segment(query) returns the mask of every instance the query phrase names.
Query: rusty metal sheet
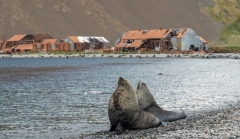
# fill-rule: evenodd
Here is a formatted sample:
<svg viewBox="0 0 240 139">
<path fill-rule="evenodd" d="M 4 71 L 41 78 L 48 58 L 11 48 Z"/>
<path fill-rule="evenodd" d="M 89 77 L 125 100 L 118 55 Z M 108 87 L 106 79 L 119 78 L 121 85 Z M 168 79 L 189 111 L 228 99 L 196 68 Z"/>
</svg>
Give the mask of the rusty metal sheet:
<svg viewBox="0 0 240 139">
<path fill-rule="evenodd" d="M 142 40 L 134 40 L 134 42 L 130 44 L 129 44 L 125 47 L 134 47 L 139 48 L 142 44 Z"/>
<path fill-rule="evenodd" d="M 15 49 L 26 50 L 32 50 L 33 48 L 33 44 L 18 44 L 18 45 L 13 47 L 14 48 L 15 47 Z"/>
<path fill-rule="evenodd" d="M 68 38 L 74 42 L 79 42 L 78 37 L 79 36 L 68 36 Z"/>
<path fill-rule="evenodd" d="M 124 40 L 121 41 L 114 47 L 119 48 L 124 47 L 126 44 L 125 45 Z"/>
<path fill-rule="evenodd" d="M 57 42 L 57 39 L 44 39 L 41 43 L 41 44 L 45 44 L 49 43 L 54 44 Z"/>
<path fill-rule="evenodd" d="M 126 32 L 122 38 L 120 39 L 125 40 L 140 40 L 153 39 L 166 38 L 168 35 L 172 30 L 173 29 L 159 29 L 157 30 L 138 30 L 130 31 Z"/>
<path fill-rule="evenodd" d="M 19 41 L 24 38 L 27 34 L 22 34 L 24 35 L 15 35 L 11 38 L 6 41 L 12 42 L 10 41 Z"/>
<path fill-rule="evenodd" d="M 207 41 L 205 39 L 200 36 L 199 35 L 200 40 L 204 43 L 207 44 Z"/>
<path fill-rule="evenodd" d="M 189 30 L 189 28 L 181 28 L 181 32 L 179 32 L 179 34 L 175 37 L 178 38 L 182 38 Z"/>
</svg>

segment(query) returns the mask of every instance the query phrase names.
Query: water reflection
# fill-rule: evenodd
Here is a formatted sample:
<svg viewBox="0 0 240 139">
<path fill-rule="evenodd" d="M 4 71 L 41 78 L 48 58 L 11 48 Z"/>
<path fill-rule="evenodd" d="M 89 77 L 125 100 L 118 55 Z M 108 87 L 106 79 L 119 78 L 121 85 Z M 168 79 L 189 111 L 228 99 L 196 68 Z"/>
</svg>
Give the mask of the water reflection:
<svg viewBox="0 0 240 139">
<path fill-rule="evenodd" d="M 239 95 L 238 90 L 240 90 L 238 83 L 240 76 L 238 72 L 240 69 L 240 61 L 231 59 L 186 59 L 156 58 L 90 58 L 73 58 L 67 59 L 63 58 L 49 59 L 0 59 L 0 122 L 0 138 L 52 138 L 77 136 L 83 133 L 109 129 L 109 124 L 107 110 L 109 97 L 116 89 L 118 77 L 122 76 L 130 81 L 136 89 L 138 80 L 145 82 L 149 87 L 156 99 L 157 103 L 165 109 L 179 111 L 184 110 L 187 114 L 204 110 L 215 109 L 239 101 Z"/>
</svg>

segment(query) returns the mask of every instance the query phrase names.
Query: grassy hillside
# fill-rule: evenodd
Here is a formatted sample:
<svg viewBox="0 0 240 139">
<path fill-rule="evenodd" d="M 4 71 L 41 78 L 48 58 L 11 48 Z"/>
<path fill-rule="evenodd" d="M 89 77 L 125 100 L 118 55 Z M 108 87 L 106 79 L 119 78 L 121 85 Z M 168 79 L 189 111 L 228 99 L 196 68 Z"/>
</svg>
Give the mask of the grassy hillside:
<svg viewBox="0 0 240 139">
<path fill-rule="evenodd" d="M 222 22 L 225 26 L 222 30 L 218 38 L 220 41 L 220 46 L 239 46 L 240 48 L 240 0 L 214 0 L 214 5 L 210 6 L 207 11 L 210 16 L 217 21 Z"/>
</svg>

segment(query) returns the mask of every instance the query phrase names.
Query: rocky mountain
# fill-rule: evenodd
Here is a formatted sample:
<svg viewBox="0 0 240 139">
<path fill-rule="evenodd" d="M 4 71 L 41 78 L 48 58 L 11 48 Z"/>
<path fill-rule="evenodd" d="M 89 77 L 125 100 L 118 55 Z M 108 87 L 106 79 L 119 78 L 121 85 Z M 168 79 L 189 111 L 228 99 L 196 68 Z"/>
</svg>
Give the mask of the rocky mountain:
<svg viewBox="0 0 240 139">
<path fill-rule="evenodd" d="M 109 40 L 113 44 L 126 30 L 147 29 L 170 28 L 191 28 L 199 35 L 203 37 L 208 41 L 212 42 L 218 35 L 223 27 L 223 24 L 214 20 L 205 13 L 205 7 L 213 4 L 213 0 L 50 0 L 0 0 L 0 34 L 5 35 L 7 39 L 16 34 L 41 33 L 46 33 L 56 38 L 63 39 L 70 35 L 95 36 L 103 36 Z"/>
</svg>

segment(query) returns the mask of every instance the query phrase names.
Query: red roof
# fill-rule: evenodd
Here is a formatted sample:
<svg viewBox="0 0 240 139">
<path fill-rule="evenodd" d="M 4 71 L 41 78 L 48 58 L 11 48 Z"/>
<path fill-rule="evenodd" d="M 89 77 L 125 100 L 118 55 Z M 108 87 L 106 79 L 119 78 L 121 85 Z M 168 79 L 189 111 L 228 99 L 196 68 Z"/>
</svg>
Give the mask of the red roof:
<svg viewBox="0 0 240 139">
<path fill-rule="evenodd" d="M 173 30 L 171 29 L 159 29 L 157 30 L 138 30 L 130 31 L 126 32 L 122 38 L 120 39 L 123 40 L 134 40 L 138 39 L 139 40 L 154 39 L 166 38 L 166 36 Z"/>
<path fill-rule="evenodd" d="M 199 36 L 199 37 L 202 42 L 207 44 L 207 41 L 203 38 Z"/>
<path fill-rule="evenodd" d="M 68 38 L 74 42 L 79 42 L 78 37 L 76 36 L 68 36 Z"/>
<path fill-rule="evenodd" d="M 14 45 L 15 49 L 26 50 L 32 50 L 33 48 L 33 44 L 19 44 L 15 46 Z"/>
<path fill-rule="evenodd" d="M 6 41 L 19 41 L 25 37 L 27 35 L 25 34 L 21 35 L 15 35 L 11 38 Z"/>
<path fill-rule="evenodd" d="M 44 39 L 41 43 L 41 44 L 45 44 L 49 43 L 54 44 L 56 43 L 57 39 Z"/>
<path fill-rule="evenodd" d="M 135 30 L 126 32 L 123 37 L 122 37 L 120 42 L 118 43 L 116 47 L 140 47 L 142 44 L 144 40 L 151 39 L 163 39 L 167 37 L 168 35 L 172 30 L 173 29 L 159 29 L 157 30 Z M 133 42 L 131 43 L 126 43 L 125 41 L 127 40 L 133 40 Z"/>
<path fill-rule="evenodd" d="M 135 40 L 130 44 L 126 44 L 124 40 L 120 42 L 116 47 L 127 47 L 125 48 L 130 47 L 136 47 L 137 48 L 141 46 L 143 42 L 143 40 Z"/>
<path fill-rule="evenodd" d="M 179 34 L 175 37 L 178 38 L 182 38 L 189 30 L 189 28 L 181 28 L 179 33 L 178 31 L 177 33 Z"/>
</svg>

